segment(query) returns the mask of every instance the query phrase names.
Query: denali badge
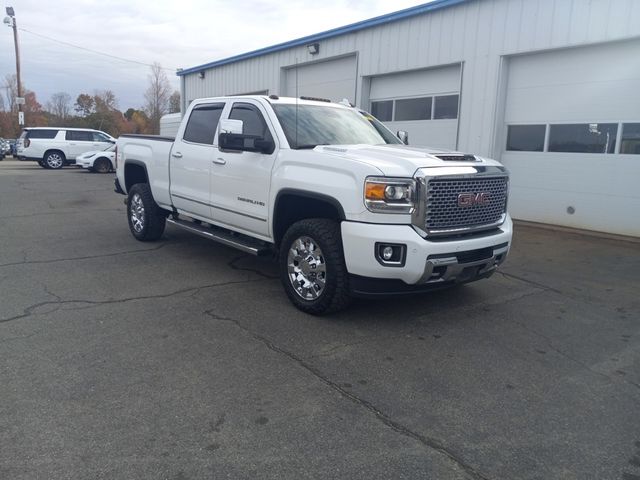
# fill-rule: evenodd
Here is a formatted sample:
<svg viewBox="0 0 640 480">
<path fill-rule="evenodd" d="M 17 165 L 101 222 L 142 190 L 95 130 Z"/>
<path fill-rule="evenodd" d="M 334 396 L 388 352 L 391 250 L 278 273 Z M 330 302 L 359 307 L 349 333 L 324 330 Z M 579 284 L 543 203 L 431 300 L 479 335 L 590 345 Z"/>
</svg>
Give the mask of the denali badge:
<svg viewBox="0 0 640 480">
<path fill-rule="evenodd" d="M 490 192 L 480 192 L 478 193 L 462 193 L 458 195 L 457 199 L 457 203 L 459 207 L 470 207 L 474 205 L 485 205 L 489 203 L 490 197 Z"/>
</svg>

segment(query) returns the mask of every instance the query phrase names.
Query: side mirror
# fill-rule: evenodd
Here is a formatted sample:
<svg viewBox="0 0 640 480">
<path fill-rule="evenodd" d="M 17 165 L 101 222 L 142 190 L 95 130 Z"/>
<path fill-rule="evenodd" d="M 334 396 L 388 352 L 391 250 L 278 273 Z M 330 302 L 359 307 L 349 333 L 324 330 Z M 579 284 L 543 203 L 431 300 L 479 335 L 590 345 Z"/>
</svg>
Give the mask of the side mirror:
<svg viewBox="0 0 640 480">
<path fill-rule="evenodd" d="M 243 134 L 243 120 L 227 119 L 222 119 L 220 122 L 220 133 Z"/>
<path fill-rule="evenodd" d="M 398 130 L 396 136 L 406 145 L 410 144 L 409 143 L 409 137 L 408 132 L 401 130 L 399 132 Z"/>
<path fill-rule="evenodd" d="M 275 145 L 272 140 L 263 138 L 258 136 L 221 132 L 218 137 L 219 148 L 223 150 L 236 151 L 245 151 L 262 153 L 267 154 L 271 154 L 275 149 Z"/>
</svg>

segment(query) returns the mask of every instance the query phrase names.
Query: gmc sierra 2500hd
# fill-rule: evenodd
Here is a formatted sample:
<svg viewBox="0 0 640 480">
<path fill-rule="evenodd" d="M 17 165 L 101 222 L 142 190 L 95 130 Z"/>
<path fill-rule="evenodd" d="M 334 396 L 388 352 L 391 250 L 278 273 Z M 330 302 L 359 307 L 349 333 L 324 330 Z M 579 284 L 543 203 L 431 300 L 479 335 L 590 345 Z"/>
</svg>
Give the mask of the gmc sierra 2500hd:
<svg viewBox="0 0 640 480">
<path fill-rule="evenodd" d="M 137 240 L 152 241 L 162 237 L 166 222 L 243 251 L 258 255 L 277 253 L 281 279 L 287 295 L 297 308 L 316 315 L 345 308 L 352 296 L 383 295 L 420 292 L 489 277 L 507 256 L 512 236 L 512 222 L 507 212 L 508 172 L 498 162 L 469 154 L 406 146 L 375 118 L 354 108 L 321 100 L 282 98 L 273 95 L 208 98 L 191 102 L 175 138 L 123 135 L 118 139 L 116 192 L 126 194 L 127 216 L 131 232 Z"/>
</svg>

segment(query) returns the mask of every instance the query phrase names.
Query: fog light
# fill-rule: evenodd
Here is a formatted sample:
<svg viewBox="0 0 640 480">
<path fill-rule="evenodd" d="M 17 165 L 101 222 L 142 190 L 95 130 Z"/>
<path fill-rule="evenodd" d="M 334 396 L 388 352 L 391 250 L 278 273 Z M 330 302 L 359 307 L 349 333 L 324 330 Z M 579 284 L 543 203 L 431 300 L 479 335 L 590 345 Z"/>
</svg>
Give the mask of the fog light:
<svg viewBox="0 0 640 480">
<path fill-rule="evenodd" d="M 375 243 L 375 257 L 379 263 L 385 266 L 396 266 L 394 267 L 404 266 L 406 257 L 406 245 L 402 244 L 395 244 Z"/>
</svg>

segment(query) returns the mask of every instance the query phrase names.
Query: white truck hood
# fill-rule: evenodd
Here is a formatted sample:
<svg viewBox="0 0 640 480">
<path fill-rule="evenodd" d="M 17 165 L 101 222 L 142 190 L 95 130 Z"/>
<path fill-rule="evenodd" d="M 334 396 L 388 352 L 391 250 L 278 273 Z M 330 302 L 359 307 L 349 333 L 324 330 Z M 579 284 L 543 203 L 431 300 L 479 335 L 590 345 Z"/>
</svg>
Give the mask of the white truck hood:
<svg viewBox="0 0 640 480">
<path fill-rule="evenodd" d="M 436 149 L 427 147 L 423 148 L 411 147 L 403 145 L 327 145 L 314 148 L 316 152 L 339 156 L 362 163 L 365 163 L 380 170 L 385 176 L 402 177 L 412 177 L 417 169 L 424 168 L 446 166 L 473 166 L 501 165 L 496 161 L 476 156 L 477 161 L 456 161 L 439 159 L 436 155 L 464 155 L 460 152 Z"/>
</svg>

